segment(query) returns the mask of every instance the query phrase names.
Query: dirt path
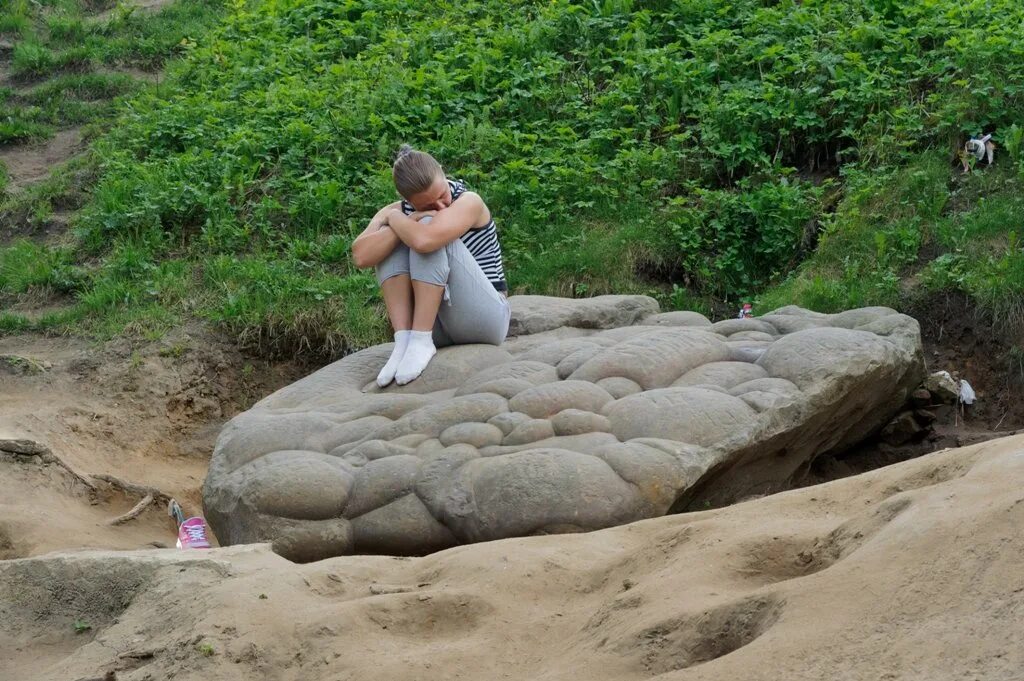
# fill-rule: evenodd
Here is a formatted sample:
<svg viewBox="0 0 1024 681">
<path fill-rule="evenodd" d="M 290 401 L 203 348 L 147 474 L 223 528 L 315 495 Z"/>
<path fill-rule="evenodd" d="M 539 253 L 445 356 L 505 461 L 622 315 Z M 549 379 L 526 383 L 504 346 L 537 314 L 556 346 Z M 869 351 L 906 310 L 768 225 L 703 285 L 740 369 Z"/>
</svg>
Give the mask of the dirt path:
<svg viewBox="0 0 1024 681">
<path fill-rule="evenodd" d="M 0 147 L 0 161 L 6 166 L 9 179 L 8 191 L 14 194 L 47 178 L 54 167 L 70 159 L 83 149 L 81 127 L 75 127 L 56 132 L 53 137 L 38 143 L 30 143 Z"/>
<path fill-rule="evenodd" d="M 134 0 L 134 2 L 126 2 L 122 3 L 122 7 L 134 6 L 134 11 L 147 12 L 155 12 L 173 3 L 175 0 Z M 99 22 L 104 22 L 113 16 L 117 11 L 125 11 L 116 5 L 115 6 L 94 15 L 93 20 Z"/>
</svg>

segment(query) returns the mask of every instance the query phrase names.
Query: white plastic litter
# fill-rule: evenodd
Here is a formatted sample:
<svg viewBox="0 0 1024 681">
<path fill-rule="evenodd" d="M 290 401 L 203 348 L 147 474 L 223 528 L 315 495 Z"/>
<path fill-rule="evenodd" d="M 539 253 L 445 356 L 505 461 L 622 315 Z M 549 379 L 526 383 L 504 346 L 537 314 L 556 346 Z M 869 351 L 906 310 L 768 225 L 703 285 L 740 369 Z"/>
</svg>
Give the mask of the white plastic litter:
<svg viewBox="0 0 1024 681">
<path fill-rule="evenodd" d="M 971 385 L 965 380 L 960 380 L 959 399 L 963 404 L 970 405 L 974 403 L 976 399 L 976 395 Z"/>
</svg>

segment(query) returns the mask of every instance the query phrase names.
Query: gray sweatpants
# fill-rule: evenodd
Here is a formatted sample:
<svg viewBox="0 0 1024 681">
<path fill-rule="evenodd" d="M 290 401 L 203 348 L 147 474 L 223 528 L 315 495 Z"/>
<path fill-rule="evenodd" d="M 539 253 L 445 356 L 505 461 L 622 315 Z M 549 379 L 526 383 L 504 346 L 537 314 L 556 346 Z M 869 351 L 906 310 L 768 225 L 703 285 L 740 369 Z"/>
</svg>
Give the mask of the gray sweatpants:
<svg viewBox="0 0 1024 681">
<path fill-rule="evenodd" d="M 507 298 L 495 289 L 461 240 L 457 239 L 436 251 L 420 255 L 401 242 L 390 255 L 377 265 L 376 272 L 380 284 L 394 276 L 408 274 L 412 280 L 445 286 L 443 298 L 433 330 L 433 339 L 436 347 L 458 344 L 482 343 L 500 345 L 506 337 L 510 319 L 510 307 Z"/>
</svg>

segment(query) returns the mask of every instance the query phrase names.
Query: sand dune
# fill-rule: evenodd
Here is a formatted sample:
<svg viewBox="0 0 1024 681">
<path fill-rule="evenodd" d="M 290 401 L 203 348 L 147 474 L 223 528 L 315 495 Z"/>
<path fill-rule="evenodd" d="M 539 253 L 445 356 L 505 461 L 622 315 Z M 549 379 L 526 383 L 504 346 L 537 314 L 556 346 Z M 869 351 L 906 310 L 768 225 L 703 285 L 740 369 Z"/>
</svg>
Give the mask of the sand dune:
<svg viewBox="0 0 1024 681">
<path fill-rule="evenodd" d="M 416 560 L 356 555 L 296 566 L 256 545 L 189 554 L 169 550 L 69 553 L 0 562 L 0 655 L 5 679 L 296 679 L 518 679 L 572 681 L 591 679 L 1024 679 L 1024 648 L 1020 645 L 1024 610 L 1024 436 L 934 454 L 862 475 L 711 511 L 665 517 L 593 533 L 516 539 L 460 547 Z"/>
</svg>

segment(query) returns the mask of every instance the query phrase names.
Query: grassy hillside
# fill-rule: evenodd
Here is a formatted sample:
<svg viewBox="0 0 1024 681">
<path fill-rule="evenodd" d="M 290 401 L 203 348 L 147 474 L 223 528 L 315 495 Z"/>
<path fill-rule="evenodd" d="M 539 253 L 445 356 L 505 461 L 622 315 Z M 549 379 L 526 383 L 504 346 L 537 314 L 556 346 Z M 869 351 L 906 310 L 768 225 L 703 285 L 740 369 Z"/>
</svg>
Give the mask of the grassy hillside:
<svg viewBox="0 0 1024 681">
<path fill-rule="evenodd" d="M 1018 236 L 1022 172 L 1019 124 L 1024 106 L 1024 7 L 1014 0 L 895 2 L 884 0 L 753 1 L 695 0 L 411 3 L 394 0 L 252 0 L 236 2 L 220 29 L 188 44 L 188 59 L 172 70 L 170 87 L 135 95 L 110 133 L 93 147 L 98 179 L 75 223 L 76 242 L 61 247 L 19 242 L 0 252 L 0 296 L 64 295 L 64 310 L 35 320 L 13 313 L 0 316 L 0 328 L 131 330 L 156 333 L 190 315 L 213 320 L 267 351 L 333 353 L 378 340 L 385 332 L 374 280 L 350 265 L 348 246 L 378 206 L 394 199 L 389 177 L 390 156 L 402 141 L 427 149 L 486 198 L 500 224 L 513 291 L 567 295 L 646 291 L 673 307 L 703 307 L 710 298 L 733 303 L 758 296 L 758 308 L 794 303 L 825 310 L 874 303 L 901 305 L 925 290 L 961 288 L 1003 321 L 1019 318 L 1024 269 Z M 969 134 L 993 131 L 1001 147 L 996 166 L 960 178 L 954 156 Z"/>
<path fill-rule="evenodd" d="M 137 91 L 139 83 L 127 70 L 133 68 L 150 72 L 160 67 L 167 57 L 181 51 L 183 38 L 206 29 L 218 12 L 215 4 L 190 0 L 182 0 L 164 11 L 150 15 L 111 0 L 8 0 L 0 11 L 0 33 L 10 52 L 0 91 L 0 144 L 8 145 L 44 139 L 60 128 L 109 118 L 112 113 L 111 100 L 117 96 Z"/>
</svg>

